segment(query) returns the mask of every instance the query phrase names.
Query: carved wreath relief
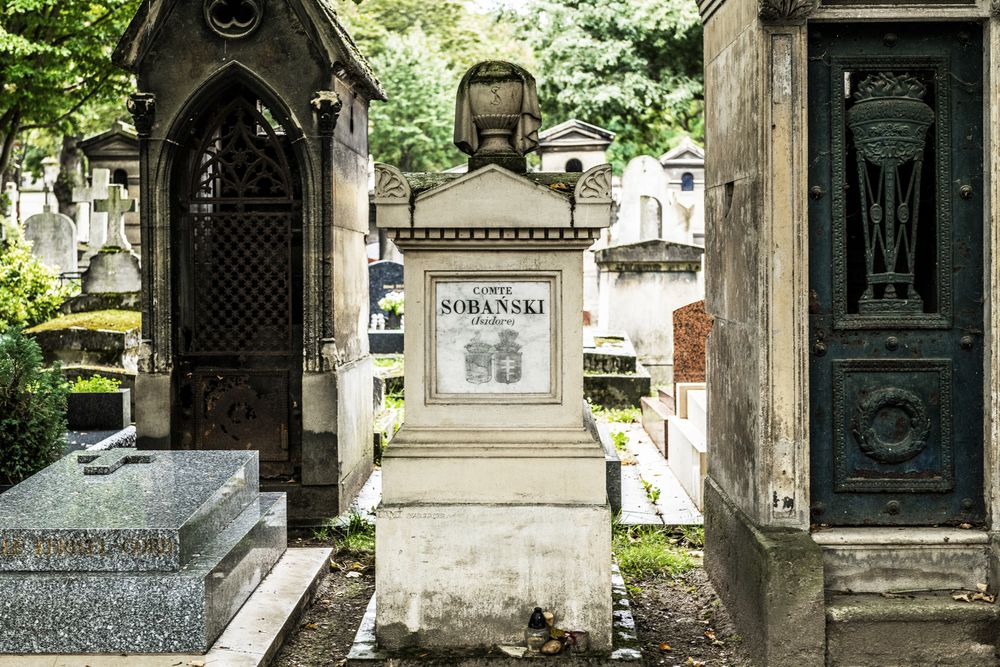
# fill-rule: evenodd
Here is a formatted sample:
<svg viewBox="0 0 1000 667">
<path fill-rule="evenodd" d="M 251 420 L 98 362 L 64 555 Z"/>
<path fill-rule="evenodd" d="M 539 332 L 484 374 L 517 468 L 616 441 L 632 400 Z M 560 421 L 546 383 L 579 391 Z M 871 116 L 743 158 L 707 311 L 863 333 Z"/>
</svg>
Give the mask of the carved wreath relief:
<svg viewBox="0 0 1000 667">
<path fill-rule="evenodd" d="M 861 314 L 893 312 L 923 313 L 923 301 L 914 284 L 915 262 L 919 223 L 921 172 L 927 131 L 935 119 L 934 111 L 923 99 L 927 91 L 925 85 L 914 76 L 907 74 L 877 73 L 868 76 L 860 83 L 854 97 L 856 102 L 847 112 L 847 123 L 852 133 L 857 157 L 857 179 L 861 201 L 861 216 L 864 238 L 866 285 L 858 306 Z"/>
<path fill-rule="evenodd" d="M 885 387 L 872 392 L 858 404 L 852 430 L 862 452 L 872 459 L 885 464 L 898 464 L 914 458 L 926 447 L 931 425 L 924 402 L 912 392 L 897 387 Z"/>
</svg>

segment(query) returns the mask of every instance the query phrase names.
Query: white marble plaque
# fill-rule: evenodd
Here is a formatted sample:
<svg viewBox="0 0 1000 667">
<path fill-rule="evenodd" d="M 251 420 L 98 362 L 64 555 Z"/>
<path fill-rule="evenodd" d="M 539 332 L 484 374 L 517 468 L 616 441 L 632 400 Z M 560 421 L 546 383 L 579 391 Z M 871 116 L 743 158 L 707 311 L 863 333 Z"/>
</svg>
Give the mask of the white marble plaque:
<svg viewBox="0 0 1000 667">
<path fill-rule="evenodd" d="M 552 392 L 553 336 L 553 280 L 510 280 L 485 278 L 481 280 L 438 280 L 434 282 L 434 319 L 436 368 L 434 374 L 437 394 L 524 394 L 547 395 Z"/>
</svg>

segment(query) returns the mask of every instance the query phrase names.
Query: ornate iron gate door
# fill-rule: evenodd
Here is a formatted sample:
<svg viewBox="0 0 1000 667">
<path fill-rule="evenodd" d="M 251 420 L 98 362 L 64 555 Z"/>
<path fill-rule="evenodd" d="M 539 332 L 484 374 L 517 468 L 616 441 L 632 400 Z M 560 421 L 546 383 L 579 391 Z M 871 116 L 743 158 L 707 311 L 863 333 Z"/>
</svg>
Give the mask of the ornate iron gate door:
<svg viewBox="0 0 1000 667">
<path fill-rule="evenodd" d="M 301 242 L 300 201 L 293 163 L 280 127 L 266 116 L 268 112 L 253 95 L 242 89 L 224 97 L 194 136 L 187 174 L 188 186 L 181 202 L 177 255 L 179 335 L 179 415 L 195 449 L 258 449 L 261 454 L 261 472 L 264 477 L 293 474 L 299 441 L 297 410 L 301 381 Z"/>
<path fill-rule="evenodd" d="M 981 29 L 971 24 L 815 25 L 810 26 L 809 102 L 810 323 L 811 343 L 810 383 L 812 512 L 814 522 L 835 525 L 918 525 L 983 521 L 983 105 Z"/>
</svg>

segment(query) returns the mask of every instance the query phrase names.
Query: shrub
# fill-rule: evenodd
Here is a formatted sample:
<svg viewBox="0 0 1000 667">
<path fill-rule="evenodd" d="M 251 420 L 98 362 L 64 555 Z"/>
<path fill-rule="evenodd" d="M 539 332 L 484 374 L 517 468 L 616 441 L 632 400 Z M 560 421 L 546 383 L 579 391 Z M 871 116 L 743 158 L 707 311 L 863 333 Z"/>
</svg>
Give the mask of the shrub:
<svg viewBox="0 0 1000 667">
<path fill-rule="evenodd" d="M 69 388 L 58 367 L 43 369 L 41 349 L 35 341 L 14 329 L 0 335 L 0 483 L 9 484 L 18 483 L 58 459 L 63 453 L 66 428 L 66 401 Z"/>
<path fill-rule="evenodd" d="M 12 327 L 24 327 L 31 326 L 49 319 L 56 315 L 64 300 L 75 292 L 75 286 L 61 284 L 57 275 L 30 253 L 30 245 L 24 239 L 19 227 L 0 218 L 0 224 L 6 233 L 6 241 L 0 241 L 0 333 Z"/>
<path fill-rule="evenodd" d="M 70 391 L 73 393 L 112 393 L 117 392 L 121 385 L 121 381 L 116 379 L 104 377 L 100 375 L 95 375 L 89 378 L 77 377 L 76 381 L 71 385 Z"/>
</svg>

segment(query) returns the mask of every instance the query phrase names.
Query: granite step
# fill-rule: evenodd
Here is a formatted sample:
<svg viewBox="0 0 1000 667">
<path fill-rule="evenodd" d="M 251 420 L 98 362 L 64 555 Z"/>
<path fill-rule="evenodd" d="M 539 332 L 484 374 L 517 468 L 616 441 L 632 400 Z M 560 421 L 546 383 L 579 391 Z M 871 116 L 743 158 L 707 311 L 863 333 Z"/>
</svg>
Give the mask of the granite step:
<svg viewBox="0 0 1000 667">
<path fill-rule="evenodd" d="M 176 572 L 0 572 L 0 653 L 169 653 L 206 651 L 284 552 L 287 545 L 284 493 L 260 494 L 229 524 Z"/>
<path fill-rule="evenodd" d="M 121 448 L 104 451 L 75 451 L 0 496 L 0 572 L 79 571 L 177 571 L 250 505 L 259 493 L 258 453 L 205 451 L 191 452 L 149 451 Z"/>
<path fill-rule="evenodd" d="M 842 595 L 828 595 L 826 612 L 827 632 L 827 666 L 906 665 L 910 667 L 993 667 L 997 664 L 996 647 L 1000 626 L 1000 611 L 995 604 L 958 602 L 947 593 L 926 593 L 917 595 L 889 597 L 875 594 Z"/>
</svg>

